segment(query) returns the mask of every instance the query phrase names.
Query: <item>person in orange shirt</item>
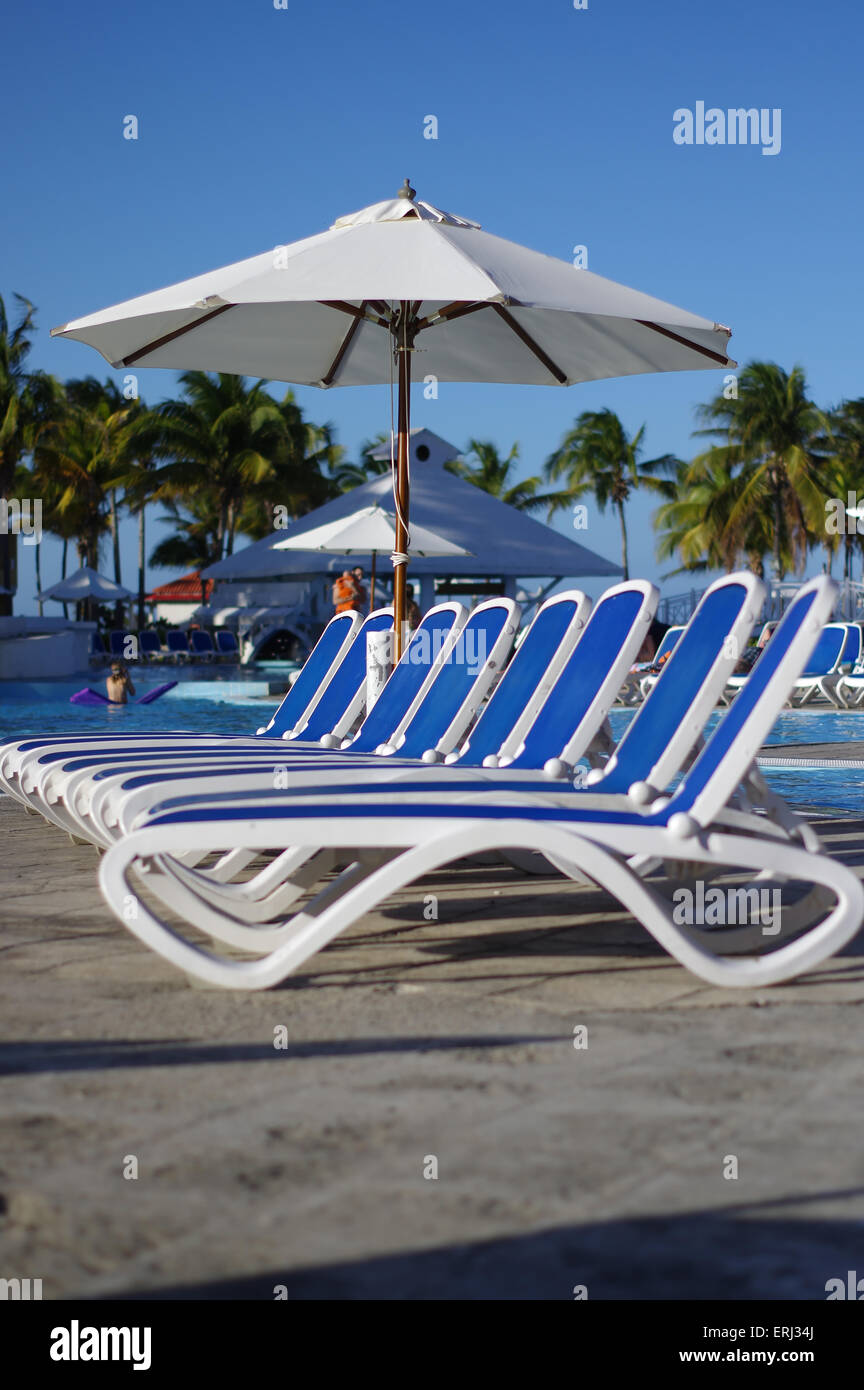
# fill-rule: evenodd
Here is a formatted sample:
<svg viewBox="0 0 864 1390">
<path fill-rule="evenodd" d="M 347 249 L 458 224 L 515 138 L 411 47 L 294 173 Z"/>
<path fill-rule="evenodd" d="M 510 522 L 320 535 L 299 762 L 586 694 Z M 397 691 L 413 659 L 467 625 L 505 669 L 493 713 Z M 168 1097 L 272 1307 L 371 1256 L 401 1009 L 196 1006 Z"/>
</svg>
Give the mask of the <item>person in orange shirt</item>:
<svg viewBox="0 0 864 1390">
<path fill-rule="evenodd" d="M 335 614 L 356 608 L 359 600 L 358 587 L 356 579 L 352 572 L 346 569 L 332 585 L 332 598 Z"/>
</svg>

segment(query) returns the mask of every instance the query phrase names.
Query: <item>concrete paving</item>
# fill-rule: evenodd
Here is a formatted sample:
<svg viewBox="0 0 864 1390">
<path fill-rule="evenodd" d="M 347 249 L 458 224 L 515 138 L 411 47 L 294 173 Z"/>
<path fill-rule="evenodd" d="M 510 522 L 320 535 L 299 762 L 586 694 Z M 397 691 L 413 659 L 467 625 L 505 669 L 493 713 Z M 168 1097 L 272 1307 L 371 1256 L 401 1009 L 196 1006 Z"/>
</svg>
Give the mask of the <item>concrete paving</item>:
<svg viewBox="0 0 864 1390">
<path fill-rule="evenodd" d="M 97 855 L 0 797 L 0 989 L 4 1042 L 0 1048 L 0 1277 L 42 1278 L 45 1297 L 500 1299 L 571 1299 L 584 1287 L 589 1298 L 824 1299 L 826 1280 L 864 1269 L 864 1151 L 861 1095 L 864 956 L 861 940 L 803 980 L 758 993 L 708 988 L 669 959 L 602 893 L 476 861 L 399 894 L 276 991 L 247 995 L 197 987 L 126 934 L 102 905 L 96 882 Z M 864 870 L 864 826 L 849 819 L 819 823 L 833 853 Z M 423 918 L 429 894 L 437 897 L 438 921 Z M 576 1028 L 587 1028 L 587 1047 L 573 1047 Z"/>
</svg>

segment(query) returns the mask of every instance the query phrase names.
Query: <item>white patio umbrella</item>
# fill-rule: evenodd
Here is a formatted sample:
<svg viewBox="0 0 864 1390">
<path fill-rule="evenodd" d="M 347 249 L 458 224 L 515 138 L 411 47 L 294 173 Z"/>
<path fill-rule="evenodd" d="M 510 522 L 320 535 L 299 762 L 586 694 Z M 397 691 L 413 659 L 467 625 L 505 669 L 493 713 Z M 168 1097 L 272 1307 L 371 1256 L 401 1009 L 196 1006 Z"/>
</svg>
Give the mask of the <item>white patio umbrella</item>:
<svg viewBox="0 0 864 1390">
<path fill-rule="evenodd" d="M 349 515 L 291 536 L 276 544 L 274 550 L 291 549 L 349 555 L 354 554 L 371 555 L 370 609 L 374 607 L 377 553 L 393 551 L 397 544 L 398 519 L 394 514 L 377 505 L 363 508 Z M 421 556 L 466 556 L 473 553 L 424 527 L 412 524 L 406 553 Z"/>
<path fill-rule="evenodd" d="M 40 601 L 51 599 L 67 603 L 82 601 L 89 598 L 102 602 L 114 602 L 134 597 L 132 592 L 88 566 L 83 566 L 72 574 L 43 590 L 36 597 Z"/>
<path fill-rule="evenodd" d="M 397 521 L 394 597 L 398 654 L 401 642 L 408 540 L 410 388 L 414 352 L 423 366 L 416 375 L 437 380 L 563 385 L 624 375 L 735 366 L 725 353 L 730 330 L 717 323 L 481 230 L 478 224 L 419 201 L 407 181 L 397 197 L 337 219 L 327 231 L 72 321 L 51 332 L 95 346 L 114 368 L 151 367 L 221 371 L 325 387 L 398 382 L 397 450 L 394 462 L 394 499 Z"/>
</svg>

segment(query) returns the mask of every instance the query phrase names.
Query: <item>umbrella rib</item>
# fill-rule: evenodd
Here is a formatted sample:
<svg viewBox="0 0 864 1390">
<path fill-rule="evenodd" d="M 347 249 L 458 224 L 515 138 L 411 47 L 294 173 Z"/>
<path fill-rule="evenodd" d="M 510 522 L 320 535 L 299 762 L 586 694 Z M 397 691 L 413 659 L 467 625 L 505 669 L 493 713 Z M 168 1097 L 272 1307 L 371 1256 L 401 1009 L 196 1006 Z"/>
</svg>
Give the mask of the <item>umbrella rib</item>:
<svg viewBox="0 0 864 1390">
<path fill-rule="evenodd" d="M 375 314 L 371 314 L 366 310 L 361 309 L 356 306 L 345 301 L 334 301 L 322 300 L 318 302 L 327 307 L 349 314 L 357 320 L 371 322 L 388 329 L 392 326 L 386 319 Z M 367 300 L 362 302 L 366 304 Z"/>
<path fill-rule="evenodd" d="M 359 328 L 365 314 L 362 312 L 365 308 L 366 301 L 362 301 L 361 306 L 361 314 L 353 319 L 332 362 L 328 371 L 321 379 L 321 386 L 330 386 Z"/>
<path fill-rule="evenodd" d="M 677 333 L 652 321 L 638 320 L 636 322 L 681 344 L 710 358 L 721 365 L 730 365 L 730 359 L 725 355 L 717 353 L 696 343 Z"/>
<path fill-rule="evenodd" d="M 504 306 L 494 302 L 491 306 L 495 311 L 555 378 L 562 385 L 567 383 L 567 376 L 547 354 L 529 333 L 518 323 Z"/>
<path fill-rule="evenodd" d="M 465 315 L 477 312 L 482 309 L 490 307 L 488 302 L 468 303 L 461 301 L 455 301 L 445 306 L 440 310 L 417 321 L 416 332 L 422 331 L 441 322 L 448 322 Z"/>
<path fill-rule="evenodd" d="M 181 336 L 195 329 L 228 310 L 236 306 L 232 304 L 224 304 L 210 311 L 192 323 L 171 332 L 159 338 L 121 359 L 116 365 L 121 366 L 131 366 L 143 357 Z"/>
</svg>

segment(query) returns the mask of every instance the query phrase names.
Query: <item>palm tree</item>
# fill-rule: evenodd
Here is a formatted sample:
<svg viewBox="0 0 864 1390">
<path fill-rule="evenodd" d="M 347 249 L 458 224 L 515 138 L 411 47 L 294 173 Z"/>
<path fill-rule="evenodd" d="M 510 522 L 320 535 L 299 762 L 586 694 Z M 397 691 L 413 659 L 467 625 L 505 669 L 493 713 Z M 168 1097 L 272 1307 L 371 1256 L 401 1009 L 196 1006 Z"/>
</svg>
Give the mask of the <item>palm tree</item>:
<svg viewBox="0 0 864 1390">
<path fill-rule="evenodd" d="M 764 574 L 763 556 L 772 549 L 773 541 L 770 513 L 763 509 L 740 509 L 739 504 L 743 482 L 720 462 L 707 460 L 694 472 L 691 464 L 680 462 L 673 479 L 658 480 L 658 489 L 666 499 L 653 514 L 653 525 L 660 533 L 657 545 L 658 560 L 678 557 L 681 564 L 669 574 L 722 569 L 729 573 L 743 563 L 762 578 Z"/>
<path fill-rule="evenodd" d="M 62 403 L 62 387 L 54 377 L 42 372 L 28 372 L 27 363 L 35 327 L 33 305 L 21 295 L 14 295 L 20 311 L 17 323 L 11 325 L 4 301 L 0 296 L 0 497 L 9 498 L 16 487 L 20 490 L 20 469 L 30 455 L 40 430 L 55 417 Z M 0 532 L 0 615 L 7 616 L 12 612 L 13 563 L 15 542 L 5 527 Z"/>
<path fill-rule="evenodd" d="M 275 476 L 275 460 L 286 447 L 287 421 L 282 409 L 266 391 L 264 381 L 248 386 L 244 377 L 191 371 L 181 374 L 183 399 L 165 401 L 158 411 L 161 428 L 159 455 L 172 461 L 166 472 L 166 488 L 180 505 L 205 496 L 214 510 L 213 561 L 232 553 L 241 508 L 250 488 Z"/>
<path fill-rule="evenodd" d="M 775 577 L 781 579 L 789 567 L 800 568 L 814 536 L 824 534 L 824 457 L 819 443 L 828 433 L 828 421 L 808 397 L 804 371 L 796 365 L 789 374 L 775 363 L 753 361 L 739 375 L 736 396 L 728 399 L 721 393 L 698 411 L 698 418 L 707 426 L 696 434 L 723 439 L 693 461 L 688 478 L 693 484 L 706 468 L 712 474 L 719 468 L 738 478 L 738 496 L 726 522 L 733 532 L 740 528 L 749 512 L 766 511 L 770 519 Z"/>
<path fill-rule="evenodd" d="M 550 516 L 562 508 L 570 508 L 580 498 L 592 493 L 602 514 L 609 505 L 617 512 L 621 534 L 622 567 L 625 579 L 629 578 L 628 538 L 624 506 L 632 493 L 642 485 L 659 491 L 663 474 L 673 473 L 679 462 L 669 454 L 640 463 L 644 425 L 630 439 L 618 415 L 610 409 L 583 412 L 544 466 L 547 479 L 554 482 L 564 480 L 565 486 L 550 497 Z"/>
<path fill-rule="evenodd" d="M 445 466 L 451 472 L 521 511 L 532 511 L 549 504 L 549 496 L 537 492 L 543 480 L 537 476 L 517 480 L 514 475 L 519 455 L 519 443 L 514 443 L 506 457 L 502 458 L 493 442 L 471 439 L 462 457 L 449 461 Z"/>
<path fill-rule="evenodd" d="M 828 483 L 834 496 L 842 500 L 844 511 L 850 493 L 857 499 L 864 488 L 864 398 L 843 402 L 827 415 L 828 431 L 821 445 L 828 457 Z M 842 533 L 844 548 L 844 579 L 852 579 L 853 543 L 858 530 L 852 530 L 851 523 L 835 535 L 826 528 L 822 541 L 829 553 L 829 570 L 831 554 L 838 545 Z"/>
<path fill-rule="evenodd" d="M 116 493 L 131 469 L 136 455 L 136 417 L 139 413 L 136 402 L 119 402 L 110 389 L 106 392 L 91 380 L 69 383 L 66 409 L 61 416 L 41 429 L 33 449 L 34 479 L 41 488 L 51 491 L 56 500 L 53 510 L 68 526 L 74 526 L 80 563 L 98 568 L 100 543 L 104 534 L 112 530 L 117 534 Z M 119 556 L 115 551 L 115 571 L 119 564 Z"/>
</svg>

